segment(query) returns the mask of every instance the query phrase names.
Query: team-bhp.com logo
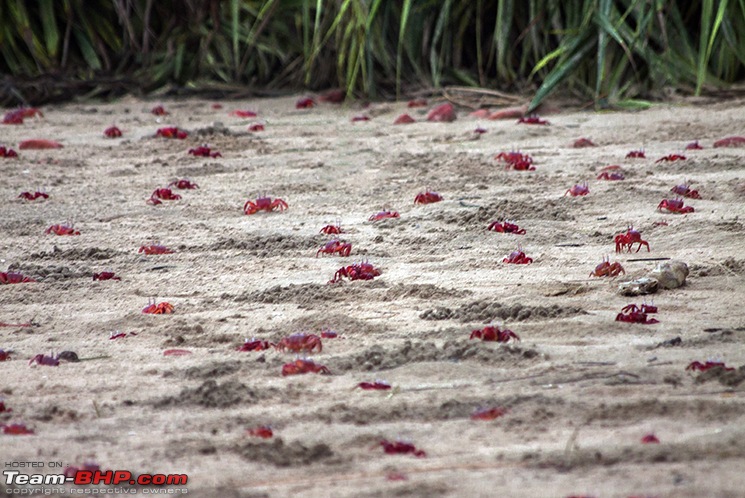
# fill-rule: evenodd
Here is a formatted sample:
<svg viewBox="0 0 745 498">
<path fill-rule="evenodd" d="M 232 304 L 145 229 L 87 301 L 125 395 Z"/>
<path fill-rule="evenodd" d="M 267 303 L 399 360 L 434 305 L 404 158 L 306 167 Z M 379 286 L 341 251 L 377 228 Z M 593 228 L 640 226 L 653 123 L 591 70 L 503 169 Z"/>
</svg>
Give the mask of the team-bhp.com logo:
<svg viewBox="0 0 745 498">
<path fill-rule="evenodd" d="M 62 474 L 27 474 L 14 470 L 3 470 L 6 485 L 18 485 L 53 486 L 74 485 L 79 486 L 96 485 L 119 486 L 127 485 L 150 486 L 182 486 L 187 484 L 188 478 L 187 474 L 141 474 L 136 476 L 131 472 L 123 470 L 78 470 L 73 477 Z M 172 488 L 166 489 L 148 489 L 144 488 L 139 490 L 144 494 L 188 494 L 187 488 L 177 489 Z M 92 489 L 70 488 L 67 494 L 90 494 Z M 138 489 L 123 489 L 117 490 L 117 494 L 136 494 Z M 9 490 L 13 494 L 25 494 L 21 490 Z M 56 490 L 56 494 L 65 494 L 64 490 Z M 105 490 L 95 494 L 108 494 Z"/>
</svg>

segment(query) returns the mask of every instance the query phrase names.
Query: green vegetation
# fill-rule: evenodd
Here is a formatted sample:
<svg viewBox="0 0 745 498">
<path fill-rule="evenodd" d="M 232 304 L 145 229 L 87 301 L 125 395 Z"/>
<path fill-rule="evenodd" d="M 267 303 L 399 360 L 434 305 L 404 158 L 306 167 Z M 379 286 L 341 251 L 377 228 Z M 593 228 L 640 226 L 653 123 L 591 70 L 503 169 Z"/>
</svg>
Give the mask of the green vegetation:
<svg viewBox="0 0 745 498">
<path fill-rule="evenodd" d="M 534 92 L 533 106 L 559 87 L 594 102 L 596 106 L 633 104 L 669 86 L 693 93 L 745 79 L 745 0 L 568 0 L 563 2 L 544 0 L 3 0 L 0 12 L 0 70 L 16 82 L 47 74 L 70 80 L 125 77 L 146 91 L 171 83 L 197 88 L 207 85 L 245 85 L 253 89 L 342 87 L 373 98 L 398 94 L 406 89 L 454 84 Z"/>
</svg>

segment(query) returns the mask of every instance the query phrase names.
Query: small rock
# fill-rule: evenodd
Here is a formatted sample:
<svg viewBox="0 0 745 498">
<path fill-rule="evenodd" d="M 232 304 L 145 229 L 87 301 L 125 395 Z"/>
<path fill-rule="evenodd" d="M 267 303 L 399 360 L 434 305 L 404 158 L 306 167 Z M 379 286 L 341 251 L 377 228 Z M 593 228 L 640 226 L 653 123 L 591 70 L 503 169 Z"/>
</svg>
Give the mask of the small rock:
<svg viewBox="0 0 745 498">
<path fill-rule="evenodd" d="M 655 278 L 643 277 L 636 280 L 619 283 L 619 294 L 627 296 L 636 296 L 656 293 L 658 289 L 658 282 Z"/>
<path fill-rule="evenodd" d="M 680 287 L 685 284 L 685 280 L 689 273 L 689 270 L 687 264 L 681 261 L 673 260 L 668 262 L 660 263 L 650 274 L 650 276 L 658 281 L 660 286 L 665 289 L 672 289 Z"/>
</svg>

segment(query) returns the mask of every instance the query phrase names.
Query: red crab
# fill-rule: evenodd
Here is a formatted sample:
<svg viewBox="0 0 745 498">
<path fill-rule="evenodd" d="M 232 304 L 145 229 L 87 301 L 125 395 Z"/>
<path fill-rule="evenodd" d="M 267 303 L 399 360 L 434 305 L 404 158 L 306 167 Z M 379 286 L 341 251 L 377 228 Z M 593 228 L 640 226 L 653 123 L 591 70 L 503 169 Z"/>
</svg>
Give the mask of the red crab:
<svg viewBox="0 0 745 498">
<path fill-rule="evenodd" d="M 690 189 L 690 184 L 681 184 L 674 186 L 671 190 L 671 192 L 686 197 L 696 199 L 702 199 L 698 191 Z"/>
<path fill-rule="evenodd" d="M 363 122 L 370 121 L 370 117 L 366 115 L 356 115 L 350 120 L 353 122 Z"/>
<path fill-rule="evenodd" d="M 400 216 L 398 212 L 396 211 L 384 210 L 370 216 L 368 220 L 374 222 L 379 221 L 384 219 L 395 218 L 399 218 Z"/>
<path fill-rule="evenodd" d="M 45 234 L 49 234 L 53 233 L 57 235 L 62 235 L 75 236 L 80 235 L 80 232 L 74 229 L 72 225 L 61 224 L 56 224 L 51 226 L 45 230 Z"/>
<path fill-rule="evenodd" d="M 658 312 L 658 308 L 656 306 L 643 303 L 640 307 L 635 304 L 630 304 L 622 308 L 622 312 L 627 313 L 638 312 L 643 313 L 654 314 Z"/>
<path fill-rule="evenodd" d="M 499 407 L 494 407 L 490 408 L 485 408 L 476 410 L 470 417 L 473 420 L 481 420 L 488 421 L 493 420 L 502 416 L 507 413 L 507 409 Z"/>
<path fill-rule="evenodd" d="M 215 158 L 222 157 L 221 153 L 217 151 L 213 152 L 209 146 L 205 145 L 202 145 L 195 148 L 188 150 L 188 153 L 195 156 L 208 157 Z"/>
<path fill-rule="evenodd" d="M 519 124 L 540 125 L 550 125 L 549 121 L 541 119 L 538 115 L 531 115 L 525 116 L 520 118 L 517 123 Z"/>
<path fill-rule="evenodd" d="M 29 139 L 23 141 L 19 143 L 19 150 L 39 150 L 56 149 L 63 148 L 63 145 L 58 142 L 53 140 L 43 139 Z"/>
<path fill-rule="evenodd" d="M 36 281 L 23 275 L 23 274 L 15 272 L 0 272 L 0 284 L 8 284 L 27 283 L 31 283 Z"/>
<path fill-rule="evenodd" d="M 684 160 L 688 159 L 684 156 L 679 154 L 671 154 L 662 157 L 656 161 L 655 162 L 655 163 L 664 162 L 671 162 L 680 160 Z"/>
<path fill-rule="evenodd" d="M 11 353 L 14 351 L 10 350 L 6 351 L 2 349 L 0 349 L 0 362 L 2 362 L 7 361 L 11 359 Z"/>
<path fill-rule="evenodd" d="M 700 145 L 698 140 L 695 141 L 687 144 L 685 148 L 687 150 L 701 150 L 704 148 Z"/>
<path fill-rule="evenodd" d="M 407 106 L 408 108 L 412 108 L 425 107 L 428 105 L 427 100 L 423 98 L 417 98 L 409 101 L 408 100 Z"/>
<path fill-rule="evenodd" d="M 342 226 L 338 225 L 329 225 L 331 224 L 324 226 L 320 231 L 320 233 L 323 233 L 328 235 L 335 234 L 342 234 L 346 232 L 340 227 Z"/>
<path fill-rule="evenodd" d="M 142 311 L 143 314 L 172 314 L 174 311 L 174 306 L 166 302 L 156 303 L 154 299 L 152 300 L 148 300 L 148 304 Z"/>
<path fill-rule="evenodd" d="M 232 116 L 242 118 L 250 118 L 257 117 L 258 114 L 256 112 L 248 110 L 235 110 L 231 112 L 230 111 L 229 116 Z"/>
<path fill-rule="evenodd" d="M 324 246 L 317 251 L 316 258 L 321 254 L 330 254 L 339 253 L 339 255 L 345 257 L 349 256 L 352 248 L 352 245 L 338 239 L 333 239 L 325 244 Z"/>
<path fill-rule="evenodd" d="M 413 444 L 399 440 L 399 441 L 392 442 L 387 440 L 383 440 L 379 443 L 383 447 L 385 454 L 411 454 L 417 457 L 426 457 L 426 453 L 422 450 L 416 448 Z"/>
<path fill-rule="evenodd" d="M 312 98 L 308 97 L 303 97 L 298 100 L 295 105 L 296 110 L 297 109 L 306 109 L 311 108 L 315 106 L 315 102 Z"/>
<path fill-rule="evenodd" d="M 487 133 L 488 130 L 480 126 L 479 126 L 473 130 L 473 133 L 477 135 L 481 135 Z"/>
<path fill-rule="evenodd" d="M 581 184 L 577 184 L 572 187 L 565 192 L 564 197 L 569 193 L 572 197 L 579 196 L 584 196 L 589 194 L 589 190 L 587 182 L 582 182 Z"/>
<path fill-rule="evenodd" d="M 531 264 L 533 261 L 533 259 L 526 256 L 526 255 L 519 246 L 518 249 L 512 252 L 511 252 L 509 256 L 503 259 L 503 263 L 518 264 Z"/>
<path fill-rule="evenodd" d="M 643 149 L 639 149 L 637 150 L 633 150 L 628 153 L 627 152 L 626 158 L 647 158 Z"/>
<path fill-rule="evenodd" d="M 487 325 L 482 329 L 473 330 L 469 339 L 480 339 L 486 342 L 507 342 L 511 339 L 516 341 L 520 341 L 520 338 L 512 331 L 508 329 L 501 330 L 498 326 Z"/>
<path fill-rule="evenodd" d="M 171 254 L 175 252 L 165 246 L 161 245 L 149 245 L 147 246 L 141 246 L 138 251 L 138 253 L 143 253 L 146 255 L 152 255 Z"/>
<path fill-rule="evenodd" d="M 429 112 L 427 116 L 427 121 L 434 122 L 451 122 L 456 120 L 456 114 L 453 105 L 449 103 L 443 103 L 432 108 Z"/>
<path fill-rule="evenodd" d="M 714 148 L 727 147 L 740 147 L 745 145 L 745 137 L 741 136 L 734 136 L 728 137 L 714 142 L 713 146 Z"/>
<path fill-rule="evenodd" d="M 256 427 L 247 429 L 245 433 L 251 436 L 268 439 L 273 437 L 273 432 L 270 426 L 258 426 Z"/>
<path fill-rule="evenodd" d="M 17 152 L 10 148 L 6 148 L 5 146 L 0 146 L 0 157 L 5 158 L 17 158 L 18 156 Z"/>
<path fill-rule="evenodd" d="M 386 382 L 382 381 L 376 381 L 374 382 L 362 382 L 357 385 L 358 388 L 365 390 L 391 390 L 391 385 Z"/>
<path fill-rule="evenodd" d="M 406 114 L 402 114 L 395 119 L 393 123 L 394 125 L 409 124 L 414 123 L 417 121 L 415 119 L 408 114 L 404 113 Z"/>
<path fill-rule="evenodd" d="M 647 317 L 647 313 L 630 309 L 625 313 L 618 313 L 614 321 L 620 321 L 629 323 L 650 324 L 655 324 L 660 322 L 656 319 Z M 628 306 L 623 309 L 625 310 L 629 307 Z"/>
<path fill-rule="evenodd" d="M 35 108 L 26 108 L 22 107 L 20 108 L 6 113 L 3 120 L 3 124 L 23 124 L 23 120 L 26 118 L 32 118 L 38 116 L 43 118 L 43 113 L 39 109 Z"/>
<path fill-rule="evenodd" d="M 124 332 L 120 332 L 119 331 L 115 332 L 112 332 L 109 338 L 109 340 L 114 340 L 122 338 L 125 338 L 129 336 L 134 336 L 139 335 L 135 332 L 128 333 Z"/>
<path fill-rule="evenodd" d="M 536 169 L 532 164 L 534 159 L 528 154 L 523 154 L 519 152 L 511 151 L 513 152 L 502 152 L 494 156 L 496 160 L 506 163 L 507 165 L 505 169 L 512 169 L 518 171 L 532 171 Z"/>
<path fill-rule="evenodd" d="M 104 135 L 109 138 L 117 138 L 122 136 L 122 132 L 119 128 L 115 126 L 112 126 L 104 130 Z"/>
<path fill-rule="evenodd" d="M 259 197 L 255 202 L 250 200 L 245 203 L 243 208 L 245 215 L 251 215 L 261 211 L 271 212 L 278 209 L 280 212 L 288 208 L 288 204 L 283 200 L 279 198 L 273 200 L 269 197 Z"/>
<path fill-rule="evenodd" d="M 158 188 L 153 191 L 150 198 L 146 203 L 153 205 L 157 205 L 162 204 L 161 200 L 180 200 L 182 197 L 178 194 L 174 194 L 170 188 Z"/>
<path fill-rule="evenodd" d="M 660 442 L 659 438 L 654 434 L 650 433 L 645 435 L 641 438 L 641 443 L 646 444 L 659 444 Z"/>
<path fill-rule="evenodd" d="M 194 183 L 187 179 L 179 179 L 171 182 L 168 186 L 169 188 L 174 186 L 179 189 L 197 189 L 199 188 L 198 184 Z"/>
<path fill-rule="evenodd" d="M 704 372 L 710 369 L 715 368 L 721 368 L 727 371 L 732 371 L 736 369 L 733 367 L 727 367 L 724 362 L 707 361 L 704 363 L 697 361 L 692 361 L 686 368 L 686 370 L 695 371 L 699 371 Z"/>
<path fill-rule="evenodd" d="M 498 222 L 500 221 L 494 221 L 488 226 L 487 230 L 496 232 L 501 233 L 512 233 L 518 235 L 522 235 L 526 233 L 526 229 L 522 229 L 516 224 L 512 223 L 508 221 Z"/>
<path fill-rule="evenodd" d="M 13 411 L 12 409 L 5 406 L 5 404 L 4 400 L 0 399 L 0 413 L 9 413 Z"/>
<path fill-rule="evenodd" d="M 116 276 L 114 272 L 104 271 L 100 273 L 94 273 L 93 275 L 93 279 L 94 281 L 99 280 L 121 280 L 121 278 L 122 277 Z"/>
<path fill-rule="evenodd" d="M 325 329 L 321 331 L 321 338 L 325 338 L 332 339 L 338 338 L 339 336 L 337 332 L 329 329 Z"/>
<path fill-rule="evenodd" d="M 665 209 L 670 212 L 679 214 L 683 214 L 690 213 L 694 212 L 694 208 L 690 206 L 684 206 L 683 200 L 679 198 L 674 199 L 663 199 L 660 203 L 657 208 L 658 211 Z"/>
<path fill-rule="evenodd" d="M 245 339 L 245 343 L 235 349 L 238 351 L 245 352 L 268 350 L 271 347 L 275 347 L 275 344 L 264 340 L 259 340 L 255 338 L 251 340 Z"/>
<path fill-rule="evenodd" d="M 633 244 L 637 243 L 639 244 L 636 252 L 639 252 L 642 246 L 646 246 L 649 253 L 650 249 L 648 242 L 642 239 L 639 231 L 633 229 L 633 227 L 629 227 L 625 234 L 616 235 L 614 239 L 616 246 L 616 252 L 618 253 L 623 251 L 624 247 L 628 247 L 628 252 L 631 252 Z"/>
<path fill-rule="evenodd" d="M 257 132 L 264 131 L 265 129 L 265 125 L 261 123 L 254 123 L 249 126 L 248 129 L 249 132 Z"/>
<path fill-rule="evenodd" d="M 29 361 L 29 365 L 38 364 L 38 365 L 55 366 L 59 366 L 60 362 L 59 359 L 60 355 L 55 356 L 53 355 L 47 356 L 42 354 L 38 354 Z"/>
<path fill-rule="evenodd" d="M 33 194 L 29 192 L 22 192 L 18 197 L 18 198 L 22 198 L 28 201 L 32 201 L 37 199 L 39 198 L 46 199 L 50 196 L 49 195 L 43 192 L 36 191 Z"/>
<path fill-rule="evenodd" d="M 161 137 L 171 139 L 185 139 L 188 135 L 187 131 L 181 130 L 177 127 L 166 127 L 156 130 L 156 137 Z"/>
<path fill-rule="evenodd" d="M 321 339 L 318 335 L 301 333 L 296 333 L 281 339 L 275 348 L 283 352 L 302 352 L 313 353 L 315 349 L 319 354 L 322 350 L 322 344 Z"/>
<path fill-rule="evenodd" d="M 595 178 L 599 180 L 617 181 L 625 179 L 625 175 L 621 172 L 615 172 L 603 171 Z"/>
<path fill-rule="evenodd" d="M 426 204 L 439 202 L 443 200 L 443 197 L 439 193 L 427 190 L 428 191 L 418 193 L 415 197 L 414 204 Z"/>
<path fill-rule="evenodd" d="M 152 108 L 151 112 L 153 115 L 160 116 L 168 115 L 169 114 L 162 105 L 155 106 L 157 107 Z"/>
<path fill-rule="evenodd" d="M 293 362 L 283 365 L 281 372 L 283 376 L 311 373 L 319 373 L 329 375 L 332 373 L 330 371 L 325 365 L 317 364 L 311 360 L 298 358 Z"/>
<path fill-rule="evenodd" d="M 595 270 L 590 273 L 589 276 L 604 277 L 604 276 L 615 277 L 622 273 L 625 274 L 625 270 L 618 261 L 611 264 L 609 261 L 609 257 L 606 256 L 601 263 L 596 266 Z"/>
<path fill-rule="evenodd" d="M 573 144 L 574 149 L 575 148 L 580 148 L 595 147 L 596 145 L 590 140 L 586 138 L 581 138 L 576 140 Z"/>
<path fill-rule="evenodd" d="M 344 276 L 351 281 L 356 280 L 371 280 L 375 277 L 381 274 L 380 270 L 376 269 L 373 265 L 367 262 L 363 262 L 359 263 L 355 263 L 337 270 L 332 280 L 328 282 L 329 284 L 341 282 Z"/>
<path fill-rule="evenodd" d="M 36 433 L 31 429 L 27 428 L 25 424 L 10 424 L 8 425 L 3 425 L 3 434 L 10 435 L 32 435 Z"/>
</svg>

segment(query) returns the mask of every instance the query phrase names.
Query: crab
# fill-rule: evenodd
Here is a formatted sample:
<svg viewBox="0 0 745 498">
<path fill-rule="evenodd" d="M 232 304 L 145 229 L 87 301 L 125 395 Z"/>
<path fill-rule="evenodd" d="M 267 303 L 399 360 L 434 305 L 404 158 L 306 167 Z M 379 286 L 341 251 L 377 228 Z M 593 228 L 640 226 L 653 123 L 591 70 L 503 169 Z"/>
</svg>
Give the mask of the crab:
<svg viewBox="0 0 745 498">
<path fill-rule="evenodd" d="M 138 253 L 143 253 L 146 255 L 152 255 L 171 254 L 175 252 L 165 246 L 156 244 L 156 245 L 141 246 L 138 251 Z"/>
<path fill-rule="evenodd" d="M 614 239 L 616 246 L 615 250 L 618 253 L 623 251 L 624 247 L 628 247 L 628 252 L 631 252 L 633 244 L 638 243 L 637 251 L 638 253 L 642 246 L 646 246 L 649 253 L 650 247 L 647 241 L 643 240 L 639 231 L 634 229 L 630 226 L 625 234 L 616 235 Z"/>
<path fill-rule="evenodd" d="M 315 102 L 312 98 L 308 97 L 304 97 L 296 101 L 295 108 L 298 109 L 306 109 L 314 107 L 316 103 Z"/>
<path fill-rule="evenodd" d="M 0 413 L 9 413 L 13 411 L 11 408 L 6 407 L 4 400 L 3 401 L 0 397 Z"/>
<path fill-rule="evenodd" d="M 573 197 L 580 196 L 584 196 L 589 194 L 589 190 L 588 185 L 586 181 L 579 184 L 576 184 L 565 192 L 564 196 L 569 194 Z"/>
<path fill-rule="evenodd" d="M 680 196 L 696 199 L 702 199 L 698 191 L 690 189 L 690 185 L 686 183 L 674 186 L 670 191 Z"/>
<path fill-rule="evenodd" d="M 124 332 L 120 332 L 119 331 L 115 332 L 112 332 L 110 335 L 109 340 L 115 340 L 132 336 L 136 336 L 139 335 L 135 332 L 128 333 Z"/>
<path fill-rule="evenodd" d="M 49 234 L 53 233 L 61 236 L 65 235 L 72 236 L 76 236 L 80 235 L 80 232 L 74 229 L 72 225 L 62 224 L 54 224 L 45 230 L 45 234 Z"/>
<path fill-rule="evenodd" d="M 628 323 L 650 324 L 654 324 L 659 323 L 659 320 L 652 318 L 648 318 L 646 313 L 640 311 L 630 310 L 626 313 L 622 312 L 617 314 L 615 321 L 627 322 Z M 626 307 L 623 309 L 626 310 Z"/>
<path fill-rule="evenodd" d="M 373 265 L 367 262 L 360 262 L 341 268 L 335 272 L 333 279 L 328 282 L 330 284 L 341 282 L 344 277 L 348 278 L 350 281 L 357 280 L 371 280 L 375 277 L 381 274 L 380 270 L 376 269 Z"/>
<path fill-rule="evenodd" d="M 7 361 L 11 359 L 11 354 L 14 351 L 10 350 L 5 351 L 7 350 L 0 349 L 0 362 L 2 362 Z"/>
<path fill-rule="evenodd" d="M 7 148 L 4 146 L 0 146 L 0 157 L 5 158 L 17 158 L 18 156 L 17 152 L 9 147 Z"/>
<path fill-rule="evenodd" d="M 472 331 L 469 339 L 481 339 L 482 341 L 497 342 L 507 342 L 511 340 L 520 341 L 520 337 L 512 331 L 508 329 L 501 330 L 498 326 L 489 325 L 481 329 L 477 329 Z"/>
<path fill-rule="evenodd" d="M 644 302 L 641 306 L 634 304 L 630 304 L 622 308 L 622 312 L 627 313 L 631 313 L 636 312 L 643 313 L 654 314 L 658 312 L 657 306 L 645 304 Z"/>
<path fill-rule="evenodd" d="M 518 245 L 518 249 L 514 251 L 507 257 L 503 259 L 503 263 L 518 264 L 531 264 L 534 260 L 531 258 L 526 256 L 526 255 Z"/>
<path fill-rule="evenodd" d="M 169 114 L 162 105 L 159 105 L 155 107 L 150 110 L 153 115 L 160 116 L 168 115 Z"/>
<path fill-rule="evenodd" d="M 654 434 L 650 433 L 645 435 L 641 438 L 641 443 L 646 444 L 659 444 L 660 442 L 659 438 Z"/>
<path fill-rule="evenodd" d="M 512 169 L 518 171 L 531 171 L 535 170 L 533 163 L 533 158 L 528 154 L 523 154 L 519 152 L 514 151 L 510 152 L 502 152 L 494 156 L 496 160 L 506 163 L 507 165 L 505 169 Z"/>
<path fill-rule="evenodd" d="M 20 273 L 14 272 L 0 272 L 0 284 L 6 284 L 29 283 L 36 282 L 36 281 Z"/>
<path fill-rule="evenodd" d="M 182 197 L 178 194 L 174 194 L 170 188 L 158 188 L 153 191 L 150 198 L 147 202 L 148 204 L 157 205 L 161 204 L 163 200 L 180 200 Z"/>
<path fill-rule="evenodd" d="M 294 361 L 283 365 L 281 372 L 282 376 L 295 375 L 310 373 L 319 373 L 327 375 L 331 374 L 330 370 L 325 365 L 317 364 L 313 361 L 309 359 L 301 359 L 299 358 Z"/>
<path fill-rule="evenodd" d="M 301 333 L 296 333 L 282 339 L 276 344 L 276 349 L 283 352 L 302 352 L 313 353 L 315 349 L 319 354 L 322 350 L 322 344 L 321 339 L 318 335 Z"/>
<path fill-rule="evenodd" d="M 487 230 L 496 232 L 501 233 L 510 233 L 518 235 L 522 235 L 526 233 L 526 229 L 522 229 L 517 225 L 506 220 L 502 222 L 494 221 L 488 226 Z"/>
<path fill-rule="evenodd" d="M 179 139 L 183 140 L 188 136 L 188 132 L 181 130 L 177 127 L 164 127 L 166 128 L 161 128 L 156 131 L 156 137 L 161 137 L 171 139 Z"/>
<path fill-rule="evenodd" d="M 603 171 L 595 178 L 599 180 L 615 181 L 624 180 L 626 176 L 621 172 L 615 172 Z"/>
<path fill-rule="evenodd" d="M 745 137 L 741 136 L 734 136 L 728 137 L 714 142 L 713 146 L 714 148 L 729 147 L 740 147 L 745 146 Z"/>
<path fill-rule="evenodd" d="M 443 197 L 439 193 L 427 190 L 428 191 L 418 193 L 415 197 L 414 204 L 426 204 L 439 202 L 443 200 Z"/>
<path fill-rule="evenodd" d="M 727 367 L 724 362 L 714 361 L 707 361 L 704 363 L 697 361 L 692 361 L 686 368 L 686 370 L 695 371 L 699 371 L 704 372 L 710 369 L 715 368 L 721 368 L 726 371 L 732 371 L 736 369 L 733 367 Z"/>
<path fill-rule="evenodd" d="M 413 444 L 399 440 L 394 442 L 383 440 L 379 443 L 383 447 L 385 454 L 411 454 L 417 457 L 426 457 L 426 453 L 422 450 L 416 448 Z"/>
<path fill-rule="evenodd" d="M 356 115 L 351 118 L 351 122 L 363 122 L 370 121 L 370 117 L 366 115 Z"/>
<path fill-rule="evenodd" d="M 668 154 L 667 156 L 663 156 L 654 163 L 667 162 L 672 162 L 680 160 L 684 160 L 688 159 L 684 156 L 679 154 Z"/>
<path fill-rule="evenodd" d="M 230 111 L 229 116 L 230 116 L 242 118 L 251 118 L 256 117 L 259 115 L 255 112 L 250 110 L 235 110 L 231 112 Z"/>
<path fill-rule="evenodd" d="M 255 201 L 248 200 L 244 205 L 243 210 L 246 215 L 252 215 L 260 211 L 271 212 L 277 210 L 282 211 L 288 208 L 288 204 L 284 200 L 277 198 L 273 200 L 269 197 L 259 197 Z"/>
<path fill-rule="evenodd" d="M 340 225 L 329 225 L 331 224 L 324 226 L 320 231 L 320 233 L 323 233 L 329 235 L 334 234 L 340 234 L 345 233 L 345 232 Z"/>
<path fill-rule="evenodd" d="M 245 338 L 245 343 L 235 349 L 238 351 L 244 352 L 257 351 L 263 351 L 275 346 L 275 344 L 265 340 L 259 340 L 254 338 L 250 340 Z"/>
<path fill-rule="evenodd" d="M 520 118 L 517 123 L 519 124 L 540 125 L 550 125 L 549 121 L 542 119 L 537 115 L 531 115 L 525 116 Z"/>
<path fill-rule="evenodd" d="M 625 271 L 621 264 L 617 262 L 610 263 L 607 255 L 601 263 L 597 265 L 594 271 L 590 272 L 589 276 L 604 277 L 604 276 L 615 277 L 622 273 L 625 274 Z"/>
<path fill-rule="evenodd" d="M 209 146 L 205 145 L 202 145 L 195 148 L 188 150 L 188 154 L 195 155 L 193 156 L 209 157 L 213 158 L 222 157 L 221 153 L 217 151 L 213 152 Z"/>
<path fill-rule="evenodd" d="M 254 123 L 249 126 L 248 129 L 249 132 L 257 132 L 264 131 L 265 129 L 265 125 L 261 123 Z"/>
<path fill-rule="evenodd" d="M 49 356 L 42 354 L 37 354 L 29 361 L 29 365 L 38 364 L 38 365 L 55 366 L 59 366 L 60 362 L 60 355 L 55 356 L 50 354 Z"/>
<path fill-rule="evenodd" d="M 93 279 L 94 281 L 99 280 L 121 280 L 121 277 L 117 276 L 116 276 L 114 272 L 105 271 L 101 271 L 103 272 L 93 274 Z"/>
<path fill-rule="evenodd" d="M 457 117 L 454 108 L 452 104 L 448 102 L 438 105 L 431 109 L 427 115 L 427 121 L 432 122 L 450 122 L 455 121 Z"/>
<path fill-rule="evenodd" d="M 178 189 L 197 189 L 199 188 L 198 184 L 194 183 L 187 179 L 178 179 L 169 183 L 167 187 L 175 187 Z"/>
<path fill-rule="evenodd" d="M 22 107 L 15 110 L 9 112 L 5 114 L 3 120 L 3 124 L 23 124 L 24 118 L 32 118 L 38 116 L 43 118 L 43 113 L 39 109 L 35 108 L 26 108 Z"/>
<path fill-rule="evenodd" d="M 396 125 L 409 124 L 414 123 L 417 121 L 415 119 L 408 114 L 406 113 L 405 113 L 400 115 L 394 120 L 393 124 Z"/>
<path fill-rule="evenodd" d="M 479 409 L 472 413 L 470 417 L 473 420 L 481 420 L 488 421 L 493 420 L 502 416 L 507 413 L 507 409 L 499 407 L 493 407 L 491 408 L 487 408 Z"/>
<path fill-rule="evenodd" d="M 633 150 L 628 153 L 625 157 L 628 158 L 647 158 L 643 149 L 636 149 L 638 150 Z"/>
<path fill-rule="evenodd" d="M 386 382 L 377 380 L 374 382 L 361 382 L 355 387 L 365 390 L 391 390 L 391 385 Z"/>
<path fill-rule="evenodd" d="M 339 253 L 339 255 L 345 257 L 349 256 L 352 248 L 351 244 L 338 239 L 333 239 L 325 244 L 324 246 L 317 251 L 316 258 L 321 254 L 330 254 Z"/>
<path fill-rule="evenodd" d="M 690 206 L 684 206 L 683 200 L 679 198 L 674 199 L 663 199 L 657 207 L 657 210 L 660 211 L 664 209 L 672 213 L 683 214 L 690 213 L 694 212 L 694 208 Z"/>
<path fill-rule="evenodd" d="M 39 198 L 45 199 L 49 198 L 49 195 L 43 192 L 35 191 L 37 192 L 31 193 L 26 191 L 19 194 L 18 198 L 22 198 L 28 201 L 33 201 Z"/>
<path fill-rule="evenodd" d="M 270 426 L 258 426 L 256 427 L 247 429 L 245 433 L 251 436 L 268 439 L 273 437 L 273 432 Z"/>
<path fill-rule="evenodd" d="M 169 303 L 165 302 L 157 303 L 154 299 L 150 300 L 149 298 L 148 304 L 142 311 L 143 314 L 172 314 L 174 311 L 174 306 Z"/>
<path fill-rule="evenodd" d="M 339 336 L 337 332 L 329 329 L 325 329 L 321 331 L 321 338 L 325 338 L 332 339 L 338 338 Z"/>
<path fill-rule="evenodd" d="M 597 145 L 588 139 L 583 137 L 578 139 L 573 143 L 573 147 L 576 148 L 581 148 L 594 147 Z"/>
<path fill-rule="evenodd" d="M 109 138 L 117 138 L 122 136 L 122 132 L 119 128 L 115 126 L 112 126 L 104 130 L 104 135 Z"/>
<path fill-rule="evenodd" d="M 35 434 L 33 430 L 28 428 L 25 424 L 15 423 L 17 424 L 13 424 L 3 425 L 3 434 L 10 435 L 31 435 Z"/>
<path fill-rule="evenodd" d="M 697 140 L 687 144 L 685 148 L 687 150 L 701 150 L 704 148 L 700 145 L 698 140 Z"/>
<path fill-rule="evenodd" d="M 374 222 L 386 219 L 395 218 L 401 217 L 397 211 L 384 210 L 370 216 L 368 220 Z"/>
</svg>

